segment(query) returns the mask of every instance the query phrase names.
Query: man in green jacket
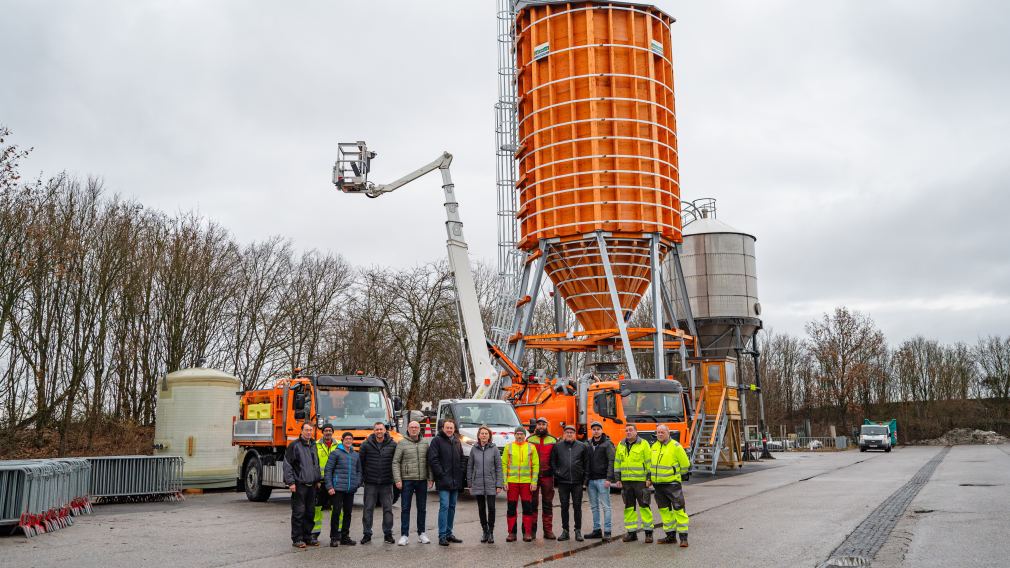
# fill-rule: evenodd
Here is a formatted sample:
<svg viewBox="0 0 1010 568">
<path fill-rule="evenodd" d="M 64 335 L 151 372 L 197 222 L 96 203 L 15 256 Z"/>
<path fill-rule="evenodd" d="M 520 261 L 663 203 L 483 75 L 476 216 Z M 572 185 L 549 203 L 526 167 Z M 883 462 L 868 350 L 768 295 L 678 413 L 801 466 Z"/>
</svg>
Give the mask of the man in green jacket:
<svg viewBox="0 0 1010 568">
<path fill-rule="evenodd" d="M 429 470 L 427 459 L 429 441 L 420 435 L 420 424 L 416 421 L 411 421 L 407 428 L 407 434 L 397 445 L 394 453 L 392 467 L 395 486 L 401 491 L 401 536 L 397 544 L 403 546 L 409 542 L 409 529 L 412 497 L 416 498 L 416 526 L 418 542 L 427 545 L 430 541 L 425 533 L 425 526 L 427 491 L 433 484 L 433 478 Z"/>
<path fill-rule="evenodd" d="M 682 475 L 688 474 L 691 464 L 686 452 L 679 442 L 671 438 L 669 428 L 661 423 L 656 429 L 657 441 L 651 446 L 651 477 L 655 491 L 656 500 L 662 520 L 665 537 L 658 542 L 662 544 L 676 544 L 679 534 L 681 547 L 688 547 L 688 528 L 689 518 L 685 511 L 685 503 L 682 486 Z"/>
<path fill-rule="evenodd" d="M 651 485 L 651 449 L 649 443 L 638 436 L 637 427 L 629 423 L 626 427 L 626 439 L 620 442 L 615 452 L 614 474 L 618 481 L 616 485 L 622 489 L 622 495 L 625 507 L 624 512 L 625 527 L 627 532 L 623 538 L 623 542 L 638 541 L 637 532 L 644 524 L 645 534 L 645 543 L 653 543 L 653 518 L 650 506 L 651 497 L 648 489 Z M 641 515 L 641 524 L 636 511 L 636 503 Z"/>
</svg>

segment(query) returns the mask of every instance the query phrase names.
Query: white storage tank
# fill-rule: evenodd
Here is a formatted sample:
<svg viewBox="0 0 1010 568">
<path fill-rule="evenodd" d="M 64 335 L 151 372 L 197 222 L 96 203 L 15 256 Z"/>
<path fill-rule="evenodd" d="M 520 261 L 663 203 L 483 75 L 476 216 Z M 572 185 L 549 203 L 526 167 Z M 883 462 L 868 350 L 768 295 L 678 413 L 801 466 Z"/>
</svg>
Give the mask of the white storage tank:
<svg viewBox="0 0 1010 568">
<path fill-rule="evenodd" d="M 238 415 L 240 382 L 236 377 L 218 370 L 203 368 L 190 368 L 169 373 L 161 383 L 158 393 L 154 442 L 156 455 L 171 455 L 184 457 L 184 486 L 191 488 L 210 488 L 235 486 L 239 453 L 237 447 L 231 445 L 231 430 L 234 417 Z"/>
</svg>

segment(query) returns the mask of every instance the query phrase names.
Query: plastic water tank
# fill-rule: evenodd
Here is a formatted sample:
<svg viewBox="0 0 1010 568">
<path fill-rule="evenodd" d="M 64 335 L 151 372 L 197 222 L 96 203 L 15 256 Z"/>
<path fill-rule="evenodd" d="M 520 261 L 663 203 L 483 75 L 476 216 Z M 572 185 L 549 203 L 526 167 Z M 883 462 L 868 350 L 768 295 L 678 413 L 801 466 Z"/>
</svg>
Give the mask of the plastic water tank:
<svg viewBox="0 0 1010 568">
<path fill-rule="evenodd" d="M 184 483 L 186 487 L 205 488 L 234 486 L 237 474 L 239 452 L 237 447 L 231 445 L 231 430 L 233 418 L 238 415 L 240 382 L 236 377 L 218 370 L 203 368 L 190 368 L 167 374 L 158 391 L 155 431 L 155 454 L 182 456 L 184 460 Z"/>
</svg>

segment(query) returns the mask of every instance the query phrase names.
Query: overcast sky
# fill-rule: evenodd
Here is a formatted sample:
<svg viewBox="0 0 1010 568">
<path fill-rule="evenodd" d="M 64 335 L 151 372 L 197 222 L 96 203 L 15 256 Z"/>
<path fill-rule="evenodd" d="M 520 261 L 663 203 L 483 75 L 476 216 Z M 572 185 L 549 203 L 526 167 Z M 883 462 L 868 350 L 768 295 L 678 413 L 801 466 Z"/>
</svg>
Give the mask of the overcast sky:
<svg viewBox="0 0 1010 568">
<path fill-rule="evenodd" d="M 14 141 L 35 148 L 24 173 L 101 175 L 108 189 L 169 212 L 195 209 L 226 227 L 243 243 L 281 233 L 302 249 L 334 250 L 356 264 L 407 265 L 444 257 L 443 213 L 437 173 L 381 201 L 336 193 L 329 181 L 338 141 L 363 140 L 380 153 L 372 172 L 377 181 L 391 180 L 433 159 L 443 148 L 454 153 L 453 172 L 472 257 L 496 261 L 493 116 L 496 88 L 495 2 L 491 0 L 359 1 L 86 1 L 0 0 L 0 122 L 14 131 Z M 803 334 L 803 323 L 840 304 L 871 313 L 893 344 L 913 334 L 973 342 L 981 334 L 1010 334 L 1010 4 L 1003 1 L 742 1 L 658 1 L 657 5 L 678 19 L 673 32 L 683 198 L 717 197 L 720 219 L 757 236 L 759 288 L 766 328 Z"/>
</svg>

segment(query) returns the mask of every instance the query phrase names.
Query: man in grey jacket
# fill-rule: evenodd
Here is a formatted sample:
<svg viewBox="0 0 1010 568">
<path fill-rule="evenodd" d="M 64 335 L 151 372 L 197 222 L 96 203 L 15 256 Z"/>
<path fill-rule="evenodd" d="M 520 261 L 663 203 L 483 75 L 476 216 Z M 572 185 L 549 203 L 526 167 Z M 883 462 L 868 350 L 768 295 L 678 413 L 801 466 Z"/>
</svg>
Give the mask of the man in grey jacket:
<svg viewBox="0 0 1010 568">
<path fill-rule="evenodd" d="M 283 464 L 284 482 L 292 493 L 291 538 L 293 547 L 304 549 L 308 546 L 319 546 L 318 540 L 312 537 L 315 497 L 321 477 L 319 462 L 314 437 L 314 426 L 310 423 L 303 423 L 301 431 L 301 435 L 287 447 Z"/>
<path fill-rule="evenodd" d="M 397 544 L 403 546 L 409 542 L 409 529 L 412 497 L 416 498 L 416 526 L 418 542 L 428 544 L 431 540 L 425 535 L 427 490 L 434 484 L 427 462 L 427 454 L 429 441 L 420 435 L 420 424 L 416 421 L 411 421 L 407 428 L 407 435 L 397 444 L 393 458 L 392 472 L 395 485 L 401 492 L 401 536 Z"/>
</svg>

